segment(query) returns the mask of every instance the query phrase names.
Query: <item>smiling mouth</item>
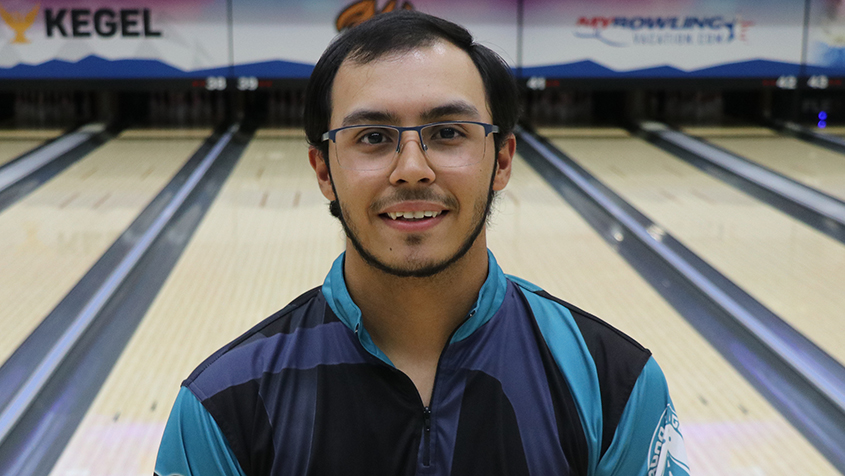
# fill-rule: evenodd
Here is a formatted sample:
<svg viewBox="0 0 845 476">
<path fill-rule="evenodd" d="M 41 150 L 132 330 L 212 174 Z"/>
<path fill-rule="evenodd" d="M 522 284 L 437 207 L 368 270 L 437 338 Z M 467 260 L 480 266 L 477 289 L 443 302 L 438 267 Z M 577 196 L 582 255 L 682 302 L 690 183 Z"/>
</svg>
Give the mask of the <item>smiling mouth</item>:
<svg viewBox="0 0 845 476">
<path fill-rule="evenodd" d="M 383 214 L 393 220 L 410 220 L 408 221 L 422 220 L 428 218 L 434 218 L 448 212 L 444 210 L 438 211 L 418 211 L 396 212 L 390 212 Z"/>
</svg>

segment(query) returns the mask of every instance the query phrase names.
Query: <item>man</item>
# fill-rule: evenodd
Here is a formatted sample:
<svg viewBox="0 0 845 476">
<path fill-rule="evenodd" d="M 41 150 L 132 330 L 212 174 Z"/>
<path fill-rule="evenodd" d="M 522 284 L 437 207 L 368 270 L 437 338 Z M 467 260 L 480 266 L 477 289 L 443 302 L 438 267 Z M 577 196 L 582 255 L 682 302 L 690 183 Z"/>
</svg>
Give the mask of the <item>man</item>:
<svg viewBox="0 0 845 476">
<path fill-rule="evenodd" d="M 663 376 L 647 350 L 601 321 L 519 279 L 505 276 L 486 247 L 485 226 L 493 195 L 507 184 L 515 151 L 516 89 L 507 66 L 491 50 L 475 44 L 466 29 L 414 11 L 383 14 L 345 33 L 327 49 L 315 68 L 306 95 L 306 131 L 310 142 L 309 157 L 321 189 L 347 234 L 347 251 L 337 259 L 324 282 L 210 357 L 184 382 L 164 434 L 156 468 L 157 474 L 336 475 L 476 474 L 481 475 L 626 475 L 684 473 L 683 443 Z"/>
</svg>

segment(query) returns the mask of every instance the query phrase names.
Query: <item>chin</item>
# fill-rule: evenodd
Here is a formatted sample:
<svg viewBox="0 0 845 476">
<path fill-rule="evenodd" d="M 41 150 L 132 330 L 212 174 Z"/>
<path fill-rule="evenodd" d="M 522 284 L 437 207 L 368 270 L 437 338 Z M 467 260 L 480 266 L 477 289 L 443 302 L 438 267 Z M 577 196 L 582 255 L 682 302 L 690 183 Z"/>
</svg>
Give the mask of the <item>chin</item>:
<svg viewBox="0 0 845 476">
<path fill-rule="evenodd" d="M 371 266 L 389 274 L 399 277 L 417 277 L 421 278 L 434 276 L 441 273 L 457 261 L 461 256 L 454 254 L 443 257 L 433 257 L 409 256 L 392 259 L 377 257 L 363 250 L 358 249 L 359 255 Z"/>
</svg>

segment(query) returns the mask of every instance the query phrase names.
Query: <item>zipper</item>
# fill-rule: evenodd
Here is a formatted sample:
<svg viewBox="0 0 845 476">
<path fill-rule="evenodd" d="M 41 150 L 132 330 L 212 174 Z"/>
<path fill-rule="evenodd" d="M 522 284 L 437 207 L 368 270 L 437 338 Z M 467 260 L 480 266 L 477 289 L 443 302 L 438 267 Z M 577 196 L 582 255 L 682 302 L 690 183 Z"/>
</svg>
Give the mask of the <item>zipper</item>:
<svg viewBox="0 0 845 476">
<path fill-rule="evenodd" d="M 431 431 L 431 403 L 427 406 L 423 405 L 423 466 L 428 467 L 431 463 L 430 459 L 431 449 L 430 445 Z M 440 373 L 440 366 L 453 337 L 461 325 L 458 325 L 450 334 L 443 349 L 440 354 L 435 372 L 435 377 L 431 394 L 431 401 L 433 402 L 438 380 L 438 376 Z M 475 308 L 468 314 L 467 318 L 472 317 L 475 313 Z M 419 402 L 422 403 L 422 398 Z"/>
<path fill-rule="evenodd" d="M 423 405 L 423 466 L 428 467 L 431 463 L 430 459 L 431 453 L 430 441 L 431 435 L 431 401 L 427 407 Z M 464 321 L 452 330 L 440 355 L 438 361 L 435 371 L 435 377 L 431 394 L 431 400 L 433 402 L 438 380 L 438 376 L 440 373 L 440 367 L 444 356 L 450 345 L 452 339 L 464 322 L 475 315 L 476 311 L 475 306 L 468 314 Z M 422 403 L 421 398 L 419 403 Z"/>
<path fill-rule="evenodd" d="M 423 412 L 423 418 L 424 422 L 423 431 L 423 466 L 430 466 L 430 444 L 431 422 L 431 410 L 429 406 L 425 406 Z"/>
<path fill-rule="evenodd" d="M 417 393 L 420 404 L 423 408 L 423 466 L 428 467 L 431 463 L 431 415 L 432 411 L 430 406 L 425 406 L 422 401 L 422 397 Z M 441 353 L 435 371 L 435 379 L 432 388 L 431 399 L 433 402 L 442 360 L 455 334 L 462 324 L 459 325 L 451 332 Z M 380 364 L 385 366 L 403 375 L 410 383 L 413 388 L 414 384 L 408 376 L 394 367 L 389 365 L 377 358 Z M 475 308 L 468 313 L 468 318 L 472 317 L 476 312 Z M 355 332 L 357 335 L 358 331 L 356 326 Z"/>
</svg>

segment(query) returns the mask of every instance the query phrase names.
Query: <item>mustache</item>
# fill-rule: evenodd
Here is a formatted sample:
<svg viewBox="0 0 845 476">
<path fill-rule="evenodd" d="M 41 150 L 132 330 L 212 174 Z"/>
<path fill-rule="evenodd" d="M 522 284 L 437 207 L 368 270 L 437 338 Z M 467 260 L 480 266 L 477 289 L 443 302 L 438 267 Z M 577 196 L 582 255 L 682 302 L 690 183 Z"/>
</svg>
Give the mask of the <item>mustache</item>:
<svg viewBox="0 0 845 476">
<path fill-rule="evenodd" d="M 371 204 L 369 208 L 372 212 L 377 213 L 378 211 L 402 202 L 409 201 L 426 201 L 436 203 L 441 205 L 448 209 L 456 209 L 458 206 L 457 200 L 452 196 L 448 195 L 442 195 L 430 189 L 401 189 L 396 191 L 389 196 L 378 199 Z"/>
</svg>

